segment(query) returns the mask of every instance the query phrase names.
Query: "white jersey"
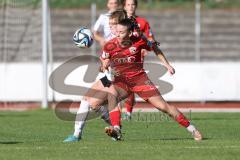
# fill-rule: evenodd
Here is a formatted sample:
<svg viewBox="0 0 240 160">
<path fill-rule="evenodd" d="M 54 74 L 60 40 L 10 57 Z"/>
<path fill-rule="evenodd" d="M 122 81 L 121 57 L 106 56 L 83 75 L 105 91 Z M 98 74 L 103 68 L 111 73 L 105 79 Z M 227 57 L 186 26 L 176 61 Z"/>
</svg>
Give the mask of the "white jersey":
<svg viewBox="0 0 240 160">
<path fill-rule="evenodd" d="M 95 24 L 93 30 L 101 34 L 102 37 L 103 35 L 104 39 L 108 39 L 108 38 L 111 34 L 111 32 L 109 24 L 109 17 L 111 14 L 109 13 L 105 13 L 107 14 L 101 14 Z"/>
<path fill-rule="evenodd" d="M 109 22 L 109 18 L 111 14 L 112 13 L 107 13 L 105 14 L 101 14 L 95 24 L 93 30 L 99 33 L 103 36 L 106 41 L 108 41 L 116 37 L 114 34 L 113 35 L 110 29 Z M 103 73 L 104 72 L 100 72 L 96 79 L 97 80 L 101 79 L 102 77 L 107 76 L 108 79 L 111 80 L 112 80 L 111 68 L 110 70 L 110 67 L 108 72 L 107 70 Z"/>
</svg>

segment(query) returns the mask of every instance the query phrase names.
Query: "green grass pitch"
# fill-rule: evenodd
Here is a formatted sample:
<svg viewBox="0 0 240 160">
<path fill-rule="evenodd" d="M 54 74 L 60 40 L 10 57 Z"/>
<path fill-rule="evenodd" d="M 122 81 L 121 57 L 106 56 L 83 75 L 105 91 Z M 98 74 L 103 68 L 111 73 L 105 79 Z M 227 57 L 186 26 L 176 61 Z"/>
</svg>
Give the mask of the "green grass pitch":
<svg viewBox="0 0 240 160">
<path fill-rule="evenodd" d="M 194 113 L 191 115 L 192 121 L 202 132 L 205 138 L 202 142 L 195 142 L 187 131 L 174 122 L 168 119 L 159 119 L 158 117 L 150 120 L 146 118 L 147 114 L 141 113 L 142 118 L 137 117 L 131 122 L 123 122 L 124 141 L 116 142 L 112 141 L 109 137 L 104 134 L 104 127 L 106 126 L 102 120 L 98 119 L 88 121 L 87 123 L 82 141 L 75 143 L 62 143 L 65 137 L 72 133 L 73 129 L 73 122 L 66 122 L 57 118 L 52 110 L 35 110 L 37 111 L 14 112 L 0 112 L 0 160 L 24 160 L 28 159 L 35 160 L 90 160 L 112 159 L 117 160 L 128 160 L 132 159 L 137 160 L 202 160 L 237 160 L 240 156 L 240 113 Z"/>
</svg>

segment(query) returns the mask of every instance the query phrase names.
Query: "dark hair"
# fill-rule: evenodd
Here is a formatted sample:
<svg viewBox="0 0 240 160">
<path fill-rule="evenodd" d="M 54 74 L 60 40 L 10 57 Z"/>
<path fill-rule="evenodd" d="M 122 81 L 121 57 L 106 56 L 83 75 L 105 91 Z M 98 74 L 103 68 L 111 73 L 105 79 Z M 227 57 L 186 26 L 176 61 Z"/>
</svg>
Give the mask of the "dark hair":
<svg viewBox="0 0 240 160">
<path fill-rule="evenodd" d="M 126 0 L 122 0 L 122 2 L 123 8 L 125 6 L 126 2 Z M 134 4 L 135 4 L 137 8 L 138 5 L 138 0 L 134 0 Z"/>
<path fill-rule="evenodd" d="M 117 19 L 117 23 L 122 20 L 127 18 L 127 14 L 125 10 L 121 9 L 119 9 L 115 11 L 110 15 L 110 19 Z"/>
<path fill-rule="evenodd" d="M 124 26 L 126 26 L 128 31 L 131 32 L 135 31 L 134 30 L 134 27 L 132 22 L 133 21 L 127 18 L 125 19 L 124 19 L 118 22 L 120 23 L 117 24 Z"/>
</svg>

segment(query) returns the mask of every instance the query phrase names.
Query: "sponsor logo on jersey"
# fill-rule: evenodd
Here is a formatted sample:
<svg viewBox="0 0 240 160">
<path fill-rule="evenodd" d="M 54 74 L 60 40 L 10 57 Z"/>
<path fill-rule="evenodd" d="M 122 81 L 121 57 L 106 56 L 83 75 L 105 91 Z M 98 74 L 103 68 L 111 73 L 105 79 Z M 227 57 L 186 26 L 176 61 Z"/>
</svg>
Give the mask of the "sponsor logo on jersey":
<svg viewBox="0 0 240 160">
<path fill-rule="evenodd" d="M 133 56 L 128 56 L 130 57 L 116 58 L 114 59 L 114 63 L 117 64 L 129 63 L 133 63 L 134 62 L 136 58 Z"/>
<path fill-rule="evenodd" d="M 110 57 L 110 54 L 103 51 L 102 56 L 102 58 L 106 59 Z"/>
<path fill-rule="evenodd" d="M 130 47 L 129 50 L 131 54 L 135 54 L 137 50 L 137 48 L 135 47 Z"/>
</svg>

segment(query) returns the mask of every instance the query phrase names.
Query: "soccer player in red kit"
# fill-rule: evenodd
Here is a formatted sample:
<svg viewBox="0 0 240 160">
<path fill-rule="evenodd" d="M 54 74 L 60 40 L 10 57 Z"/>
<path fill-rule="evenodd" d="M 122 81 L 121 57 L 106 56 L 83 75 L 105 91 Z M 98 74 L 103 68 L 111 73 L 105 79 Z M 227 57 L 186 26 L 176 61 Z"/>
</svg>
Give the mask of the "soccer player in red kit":
<svg viewBox="0 0 240 160">
<path fill-rule="evenodd" d="M 153 34 L 151 30 L 151 28 L 147 20 L 144 18 L 136 15 L 136 11 L 138 4 L 138 0 L 123 0 L 122 4 L 124 9 L 127 13 L 127 15 L 130 19 L 133 18 L 136 22 L 139 28 L 140 32 L 141 32 L 145 35 L 148 40 L 153 42 L 154 41 L 155 41 Z M 138 33 L 134 32 L 133 34 L 140 34 Z"/>
<path fill-rule="evenodd" d="M 123 19 L 117 26 L 117 37 L 113 39 L 106 43 L 102 57 L 103 58 L 110 61 L 110 65 L 113 70 L 114 78 L 113 83 L 114 87 L 111 88 L 111 94 L 109 94 L 108 99 L 109 109 L 110 111 L 114 109 L 119 101 L 125 98 L 132 92 L 137 94 L 146 101 L 154 106 L 159 110 L 169 115 L 181 125 L 191 132 L 195 140 L 202 140 L 202 135 L 176 107 L 168 104 L 163 98 L 155 86 L 148 77 L 143 68 L 143 60 L 141 52 L 144 48 L 149 51 L 154 50 L 160 58 L 171 74 L 174 74 L 175 72 L 174 68 L 170 65 L 164 55 L 161 51 L 156 45 L 149 46 L 146 40 L 141 37 L 133 37 L 131 36 L 133 29 L 131 20 L 127 19 Z M 114 128 L 114 119 L 115 114 L 110 114 L 111 122 L 112 126 L 107 129 L 108 134 L 113 137 L 117 140 L 121 140 L 121 135 L 120 128 Z"/>
<path fill-rule="evenodd" d="M 133 34 L 133 35 L 137 37 L 142 35 L 147 38 L 147 40 L 151 42 L 155 42 L 155 40 L 152 31 L 148 22 L 145 18 L 137 16 L 136 14 L 136 10 L 138 5 L 138 1 L 136 0 L 123 0 L 122 5 L 127 14 L 128 17 L 133 21 L 135 28 Z M 130 120 L 133 109 L 133 107 L 135 103 L 135 98 L 134 94 L 130 94 L 128 98 L 124 101 L 124 105 L 122 105 L 126 107 L 126 113 L 124 118 L 128 120 Z M 148 52 L 146 50 L 142 50 L 142 54 L 145 56 Z"/>
</svg>

